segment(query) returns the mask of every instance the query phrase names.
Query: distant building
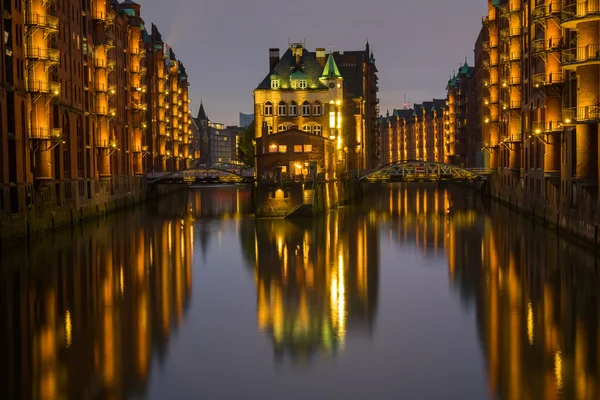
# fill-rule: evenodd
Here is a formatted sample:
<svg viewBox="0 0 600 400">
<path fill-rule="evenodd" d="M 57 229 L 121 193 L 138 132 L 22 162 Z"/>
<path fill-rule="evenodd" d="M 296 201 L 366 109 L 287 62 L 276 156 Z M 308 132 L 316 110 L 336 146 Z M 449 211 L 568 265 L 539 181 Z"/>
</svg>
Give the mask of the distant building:
<svg viewBox="0 0 600 400">
<path fill-rule="evenodd" d="M 447 135 L 446 162 L 464 167 L 476 167 L 477 152 L 482 148 L 474 149 L 475 137 L 475 92 L 474 67 L 469 67 L 466 60 L 457 73 L 449 81 L 447 87 L 447 103 L 449 124 L 447 126 Z"/>
<path fill-rule="evenodd" d="M 394 161 L 417 160 L 432 162 L 446 162 L 445 132 L 446 112 L 446 99 L 434 99 L 434 100 L 415 105 L 411 108 L 395 109 L 392 113 L 380 118 L 381 144 L 381 163 L 385 165 Z"/>
<path fill-rule="evenodd" d="M 254 122 L 255 116 L 254 118 L 254 114 L 249 114 L 239 113 L 239 127 L 241 128 L 245 128 Z"/>
</svg>

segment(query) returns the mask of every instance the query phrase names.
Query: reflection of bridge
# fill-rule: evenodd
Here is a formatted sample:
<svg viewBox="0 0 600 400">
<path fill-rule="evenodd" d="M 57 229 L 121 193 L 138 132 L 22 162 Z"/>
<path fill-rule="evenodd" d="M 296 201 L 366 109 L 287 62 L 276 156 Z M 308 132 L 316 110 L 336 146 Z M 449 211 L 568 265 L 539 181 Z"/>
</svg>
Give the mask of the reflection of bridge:
<svg viewBox="0 0 600 400">
<path fill-rule="evenodd" d="M 210 166 L 202 165 L 197 165 L 187 170 L 171 172 L 151 173 L 148 174 L 148 181 L 150 185 L 161 181 L 166 182 L 184 182 L 189 184 L 196 183 L 248 183 L 253 181 L 254 177 L 254 169 L 244 169 L 239 166 L 224 164 L 215 164 Z"/>
<path fill-rule="evenodd" d="M 454 165 L 432 162 L 427 162 L 415 160 L 410 160 L 406 161 L 396 161 L 383 166 L 360 177 L 360 180 L 366 180 L 370 182 L 385 181 L 416 182 L 414 181 L 438 181 L 443 180 L 466 181 L 478 181 L 485 180 L 488 172 L 483 169 L 465 169 Z"/>
</svg>

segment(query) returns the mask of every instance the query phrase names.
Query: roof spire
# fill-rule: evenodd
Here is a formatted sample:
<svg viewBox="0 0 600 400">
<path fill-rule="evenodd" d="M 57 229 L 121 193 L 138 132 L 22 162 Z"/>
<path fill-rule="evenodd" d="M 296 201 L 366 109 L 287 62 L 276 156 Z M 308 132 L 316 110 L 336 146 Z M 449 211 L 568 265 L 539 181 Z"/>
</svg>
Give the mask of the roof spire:
<svg viewBox="0 0 600 400">
<path fill-rule="evenodd" d="M 321 77 L 324 78 L 342 78 L 332 53 L 330 52 Z"/>
</svg>

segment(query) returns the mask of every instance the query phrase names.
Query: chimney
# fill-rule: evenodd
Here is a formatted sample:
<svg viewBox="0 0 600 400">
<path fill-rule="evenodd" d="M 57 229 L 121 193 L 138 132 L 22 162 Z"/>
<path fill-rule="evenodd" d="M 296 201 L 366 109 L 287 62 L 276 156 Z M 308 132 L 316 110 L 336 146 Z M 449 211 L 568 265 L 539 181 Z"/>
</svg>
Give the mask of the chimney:
<svg viewBox="0 0 600 400">
<path fill-rule="evenodd" d="M 274 69 L 277 64 L 279 60 L 279 49 L 277 48 L 270 48 L 269 51 L 269 60 L 270 72 L 274 72 Z"/>
<path fill-rule="evenodd" d="M 316 48 L 316 58 L 319 64 L 323 67 L 325 66 L 326 59 L 325 52 L 325 48 Z"/>
</svg>

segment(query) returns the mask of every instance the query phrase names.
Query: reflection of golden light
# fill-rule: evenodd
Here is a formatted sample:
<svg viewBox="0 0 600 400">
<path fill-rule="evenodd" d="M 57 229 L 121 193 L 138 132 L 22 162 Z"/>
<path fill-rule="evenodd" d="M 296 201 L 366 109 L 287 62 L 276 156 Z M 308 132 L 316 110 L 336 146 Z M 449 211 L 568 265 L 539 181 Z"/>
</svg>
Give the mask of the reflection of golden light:
<svg viewBox="0 0 600 400">
<path fill-rule="evenodd" d="M 170 254 L 172 251 L 172 222 L 169 222 L 168 225 L 167 237 L 168 243 L 168 250 Z"/>
<path fill-rule="evenodd" d="M 124 295 L 124 271 L 122 266 L 121 265 L 120 270 L 119 283 L 121 297 L 122 296 Z"/>
<path fill-rule="evenodd" d="M 72 342 L 72 326 L 71 315 L 69 310 L 66 311 L 65 320 L 65 332 L 66 344 L 67 348 L 71 346 Z"/>
<path fill-rule="evenodd" d="M 532 345 L 534 341 L 534 320 L 533 313 L 532 304 L 530 301 L 528 304 L 527 324 L 528 336 L 530 345 Z"/>
<path fill-rule="evenodd" d="M 562 355 L 560 349 L 556 351 L 554 358 L 554 367 L 556 382 L 556 386 L 559 391 L 563 388 L 563 367 L 562 362 L 563 364 Z"/>
</svg>

